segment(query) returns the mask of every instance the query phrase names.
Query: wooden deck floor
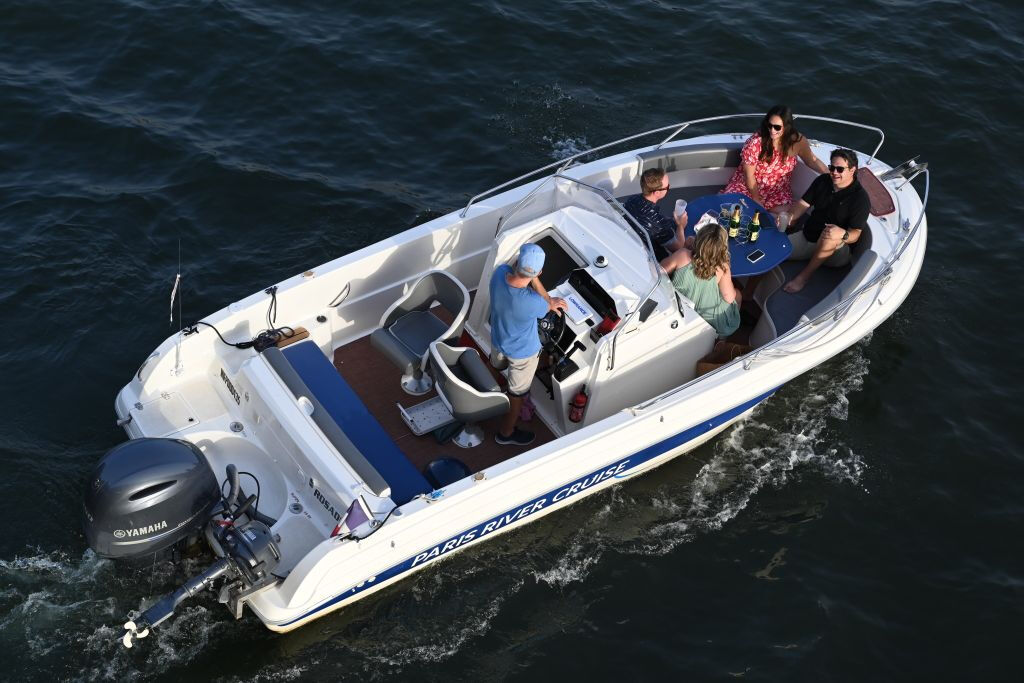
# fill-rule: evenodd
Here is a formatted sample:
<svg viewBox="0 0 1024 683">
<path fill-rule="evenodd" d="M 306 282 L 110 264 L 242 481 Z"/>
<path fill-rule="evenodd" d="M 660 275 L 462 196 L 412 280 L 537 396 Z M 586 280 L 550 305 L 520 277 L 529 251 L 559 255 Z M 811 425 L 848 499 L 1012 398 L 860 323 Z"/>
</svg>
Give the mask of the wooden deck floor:
<svg viewBox="0 0 1024 683">
<path fill-rule="evenodd" d="M 402 419 L 396 403 L 407 408 L 437 396 L 435 391 L 419 397 L 407 395 L 400 387 L 401 372 L 370 345 L 369 338 L 365 337 L 337 349 L 334 355 L 334 365 L 399 448 L 421 472 L 429 462 L 441 457 L 452 457 L 464 462 L 474 473 L 551 440 L 555 437 L 537 417 L 527 423 L 520 423 L 520 427 L 535 432 L 536 440 L 527 447 L 499 445 L 493 439 L 499 418 L 482 423 L 485 434 L 483 443 L 475 448 L 463 449 L 451 443 L 439 445 L 431 433 L 417 438 L 408 428 Z"/>
</svg>

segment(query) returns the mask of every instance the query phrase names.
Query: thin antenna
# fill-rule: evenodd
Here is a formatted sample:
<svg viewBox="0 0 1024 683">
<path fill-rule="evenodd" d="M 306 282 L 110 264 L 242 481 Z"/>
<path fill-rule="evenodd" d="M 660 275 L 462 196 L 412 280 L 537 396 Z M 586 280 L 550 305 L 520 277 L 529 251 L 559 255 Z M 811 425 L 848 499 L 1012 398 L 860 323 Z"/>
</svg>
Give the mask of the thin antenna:
<svg viewBox="0 0 1024 683">
<path fill-rule="evenodd" d="M 174 304 L 176 296 L 178 292 L 181 276 L 181 256 L 180 237 L 178 243 L 178 254 L 179 258 L 178 263 L 178 270 L 174 282 L 170 298 L 169 325 L 173 325 Z M 180 299 L 179 300 L 179 325 L 181 320 L 181 316 Z"/>
<path fill-rule="evenodd" d="M 178 241 L 178 269 L 175 283 L 176 287 L 180 281 L 181 275 L 181 265 L 182 261 L 181 254 L 181 241 L 179 236 Z M 182 309 L 183 294 L 179 292 L 178 300 L 179 310 L 179 332 L 183 326 Z"/>
<path fill-rule="evenodd" d="M 174 303 L 176 294 L 178 299 L 179 325 L 179 332 L 175 343 L 176 353 L 174 372 L 175 375 L 180 375 L 182 371 L 181 363 L 180 348 L 182 333 L 182 297 L 179 293 L 179 288 L 181 277 L 181 241 L 179 236 L 178 241 L 178 268 L 171 295 L 169 319 L 169 325 L 173 324 Z"/>
</svg>

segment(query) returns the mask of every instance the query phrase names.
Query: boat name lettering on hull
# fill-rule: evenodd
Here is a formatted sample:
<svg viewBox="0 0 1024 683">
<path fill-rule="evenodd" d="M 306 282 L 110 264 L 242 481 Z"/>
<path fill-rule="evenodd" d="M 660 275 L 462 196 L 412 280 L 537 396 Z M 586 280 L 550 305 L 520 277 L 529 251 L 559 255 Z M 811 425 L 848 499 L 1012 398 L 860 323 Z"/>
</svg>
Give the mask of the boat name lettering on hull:
<svg viewBox="0 0 1024 683">
<path fill-rule="evenodd" d="M 441 556 L 459 547 L 463 544 L 504 528 L 542 509 L 549 501 L 548 496 L 544 496 L 510 512 L 504 514 L 433 547 L 429 550 L 419 554 L 413 560 L 410 567 L 414 567 L 421 563 Z M 559 503 L 591 487 L 619 474 L 628 467 L 629 460 L 624 460 L 613 467 L 591 474 L 560 489 L 550 496 L 550 502 Z"/>
<path fill-rule="evenodd" d="M 340 522 L 341 518 L 341 514 L 326 498 L 315 486 L 311 479 L 309 483 L 313 490 L 314 497 L 335 520 Z"/>
<path fill-rule="evenodd" d="M 240 405 L 241 398 L 238 392 L 233 385 L 223 368 L 220 370 L 220 376 L 230 394 L 238 405 Z"/>
</svg>

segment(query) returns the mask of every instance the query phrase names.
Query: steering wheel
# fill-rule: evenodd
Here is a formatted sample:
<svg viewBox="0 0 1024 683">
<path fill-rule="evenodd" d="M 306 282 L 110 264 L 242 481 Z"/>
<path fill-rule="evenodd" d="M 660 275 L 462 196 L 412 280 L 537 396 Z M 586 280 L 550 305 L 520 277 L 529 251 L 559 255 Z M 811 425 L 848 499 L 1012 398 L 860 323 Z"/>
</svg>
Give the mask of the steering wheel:
<svg viewBox="0 0 1024 683">
<path fill-rule="evenodd" d="M 538 320 L 538 332 L 542 346 L 547 352 L 552 354 L 558 350 L 557 346 L 560 342 L 564 334 L 566 327 L 566 316 L 558 311 L 554 310 L 548 312 L 543 319 Z"/>
</svg>

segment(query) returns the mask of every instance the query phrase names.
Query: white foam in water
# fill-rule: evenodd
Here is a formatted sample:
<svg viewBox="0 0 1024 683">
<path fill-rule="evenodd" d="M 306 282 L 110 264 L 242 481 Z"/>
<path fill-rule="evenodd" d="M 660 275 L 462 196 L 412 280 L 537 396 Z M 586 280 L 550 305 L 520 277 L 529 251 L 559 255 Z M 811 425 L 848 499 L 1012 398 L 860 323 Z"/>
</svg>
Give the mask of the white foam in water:
<svg viewBox="0 0 1024 683">
<path fill-rule="evenodd" d="M 585 137 L 566 137 L 555 139 L 544 135 L 543 140 L 551 146 L 551 157 L 560 160 L 585 151 L 590 148 Z"/>
<path fill-rule="evenodd" d="M 864 340 L 837 359 L 781 391 L 746 420 L 736 425 L 714 443 L 714 457 L 702 467 L 693 483 L 689 504 L 681 518 L 655 525 L 649 532 L 648 542 L 640 544 L 640 552 L 663 554 L 700 533 L 717 530 L 745 509 L 756 493 L 766 486 L 780 487 L 805 471 L 814 471 L 838 482 L 859 484 L 865 467 L 863 460 L 847 446 L 826 433 L 829 417 L 844 420 L 848 417 L 849 393 L 860 389 L 868 369 Z M 773 415 L 772 423 L 765 422 L 762 417 L 769 408 Z"/>
<path fill-rule="evenodd" d="M 601 555 L 600 551 L 595 551 L 585 543 L 575 541 L 558 560 L 555 566 L 548 570 L 533 573 L 536 580 L 557 587 L 563 587 L 573 582 L 580 581 L 587 576 L 591 567 L 599 562 Z M 594 539 L 591 535 L 590 540 Z"/>
<path fill-rule="evenodd" d="M 271 682 L 286 681 L 291 681 L 300 679 L 309 667 L 297 665 L 289 665 L 279 669 L 275 668 L 259 671 L 255 675 L 230 679 L 232 681 L 259 683 L 263 681 Z"/>
<path fill-rule="evenodd" d="M 187 663 L 199 653 L 211 639 L 221 637 L 220 629 L 231 627 L 226 612 L 220 620 L 211 616 L 208 609 L 200 605 L 189 605 L 177 610 L 175 618 L 146 638 L 145 664 L 139 662 L 140 651 L 132 654 L 120 643 L 129 606 L 118 602 L 125 593 L 129 596 L 145 593 L 151 585 L 156 598 L 162 594 L 174 570 L 160 564 L 133 577 L 110 570 L 115 563 L 99 558 L 89 549 L 77 560 L 64 551 L 43 552 L 37 549 L 35 554 L 17 556 L 12 559 L 0 559 L 0 583 L 7 584 L 0 594 L 0 606 L 5 611 L 0 618 L 0 639 L 10 644 L 18 644 L 39 667 L 39 673 L 45 672 L 47 663 L 85 657 L 74 680 L 131 680 L 162 673 Z M 135 585 L 141 575 L 147 585 Z"/>
<path fill-rule="evenodd" d="M 398 638 L 390 626 L 388 632 L 389 638 L 381 638 L 359 644 L 360 653 L 370 659 L 367 673 L 378 674 L 380 664 L 402 668 L 411 664 L 443 661 L 458 653 L 470 639 L 482 636 L 488 632 L 492 622 L 508 599 L 520 591 L 523 585 L 521 580 L 503 581 L 500 590 L 490 593 L 491 598 L 482 604 L 476 601 L 487 594 L 464 586 L 452 588 L 449 578 L 441 577 L 441 581 L 448 586 L 445 590 L 434 593 L 434 599 L 447 602 L 453 600 L 461 602 L 459 595 L 466 595 L 474 603 L 469 605 L 463 604 L 448 615 L 437 613 L 423 615 L 431 622 L 427 628 L 417 623 L 413 618 Z"/>
</svg>

